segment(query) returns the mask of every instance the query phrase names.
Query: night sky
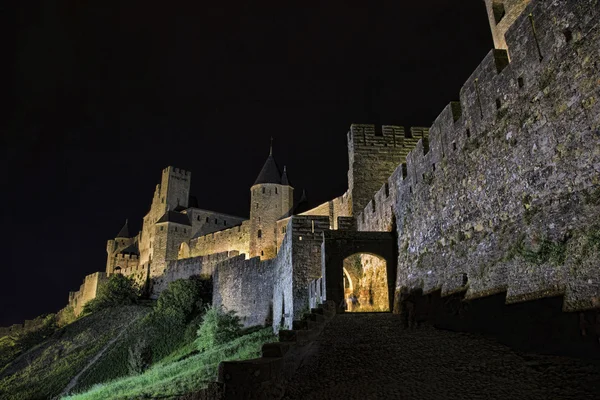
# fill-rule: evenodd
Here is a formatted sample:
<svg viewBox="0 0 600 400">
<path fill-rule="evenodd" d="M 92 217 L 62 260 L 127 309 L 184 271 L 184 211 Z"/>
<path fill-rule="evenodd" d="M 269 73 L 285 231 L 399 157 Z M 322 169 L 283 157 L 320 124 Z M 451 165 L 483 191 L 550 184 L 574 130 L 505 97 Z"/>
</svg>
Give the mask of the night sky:
<svg viewBox="0 0 600 400">
<path fill-rule="evenodd" d="M 2 161 L 2 241 L 0 245 L 0 326 L 18 323 L 44 313 L 55 312 L 66 305 L 69 291 L 77 290 L 87 274 L 105 269 L 107 239 L 114 238 L 127 217 L 133 232 L 139 230 L 164 166 L 172 165 L 192 171 L 192 193 L 197 196 L 201 208 L 244 216 L 248 216 L 249 190 L 268 154 L 270 137 L 274 136 L 274 155 L 281 167 L 286 164 L 291 182 L 298 193 L 305 187 L 311 206 L 341 195 L 347 188 L 346 132 L 352 122 L 429 126 L 449 101 L 456 100 L 461 86 L 493 45 L 483 0 L 373 1 L 338 1 L 315 2 L 263 1 L 258 7 L 247 2 L 228 2 L 102 1 L 93 2 L 48 0 L 44 2 L 20 1 L 17 10 L 0 8 L 0 12 L 12 21 L 14 28 L 3 65 L 9 67 L 8 90 L 1 88 L 9 103 L 0 122 Z"/>
</svg>

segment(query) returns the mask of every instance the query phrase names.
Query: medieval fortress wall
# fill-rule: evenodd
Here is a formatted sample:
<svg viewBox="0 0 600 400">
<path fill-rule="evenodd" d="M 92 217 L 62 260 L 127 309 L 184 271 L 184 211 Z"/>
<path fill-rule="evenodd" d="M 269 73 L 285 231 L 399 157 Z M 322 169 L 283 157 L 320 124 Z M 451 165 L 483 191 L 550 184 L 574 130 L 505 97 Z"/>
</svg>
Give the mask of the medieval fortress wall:
<svg viewBox="0 0 600 400">
<path fill-rule="evenodd" d="M 380 230 L 391 225 L 389 210 L 393 207 L 399 242 L 397 288 L 423 289 L 425 293 L 440 289 L 443 295 L 467 289 L 466 298 L 472 298 L 507 291 L 507 303 L 564 293 L 564 311 L 592 308 L 593 299 L 600 295 L 599 219 L 600 209 L 600 102 L 600 52 L 599 5 L 597 0 L 563 1 L 533 1 L 505 34 L 511 58 L 502 50 L 491 50 L 460 91 L 460 101 L 446 107 L 431 127 L 429 140 L 424 140 L 408 155 L 406 165 L 400 165 L 357 218 L 359 230 Z"/>
<path fill-rule="evenodd" d="M 352 124 L 348 133 L 348 191 L 341 196 L 304 212 L 293 200 L 293 188 L 284 169 L 281 174 L 271 152 L 251 190 L 250 219 L 199 209 L 190 196 L 191 172 L 171 167 L 164 169 L 139 233 L 130 235 L 127 224 L 107 245 L 106 271 L 88 275 L 79 290 L 69 294 L 69 305 L 79 314 L 84 304 L 95 297 L 99 286 L 114 272 L 130 276 L 157 296 L 173 280 L 204 274 L 213 274 L 214 304 L 239 312 L 246 325 L 272 323 L 274 328 L 291 328 L 293 319 L 299 317 L 309 303 L 309 285 L 323 276 L 323 236 L 328 230 L 361 231 L 396 232 L 398 258 L 396 288 L 422 289 L 425 293 L 441 290 L 443 295 L 464 291 L 469 299 L 507 291 L 507 303 L 564 294 L 564 311 L 589 309 L 600 300 L 600 205 L 600 37 L 598 0 L 486 0 L 496 47 L 484 59 L 460 91 L 459 101 L 448 104 L 429 129 Z"/>
</svg>

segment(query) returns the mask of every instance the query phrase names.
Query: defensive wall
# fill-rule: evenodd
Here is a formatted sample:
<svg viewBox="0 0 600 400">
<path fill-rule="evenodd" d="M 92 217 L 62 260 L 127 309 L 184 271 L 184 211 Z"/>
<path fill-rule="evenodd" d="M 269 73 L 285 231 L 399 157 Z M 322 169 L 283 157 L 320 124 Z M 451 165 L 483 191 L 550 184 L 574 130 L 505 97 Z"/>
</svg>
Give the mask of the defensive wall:
<svg viewBox="0 0 600 400">
<path fill-rule="evenodd" d="M 443 296 L 466 290 L 466 298 L 470 299 L 505 292 L 508 303 L 564 294 L 563 311 L 590 309 L 600 294 L 600 181 L 600 96 L 598 0 L 563 1 L 533 1 L 505 34 L 512 61 L 504 50 L 492 50 L 462 87 L 459 101 L 450 103 L 432 124 L 429 139 L 422 139 L 356 218 L 359 230 L 388 230 L 396 219 L 399 252 L 396 288 L 422 289 L 425 294 L 440 290 Z"/>
<path fill-rule="evenodd" d="M 32 320 L 25 320 L 23 324 L 14 324 L 8 327 L 0 327 L 0 337 L 11 335 L 15 335 L 34 331 L 40 328 L 44 325 L 44 317 L 40 316 Z"/>
<path fill-rule="evenodd" d="M 96 297 L 98 288 L 105 282 L 107 278 L 105 272 L 96 272 L 85 277 L 83 283 L 80 287 L 79 291 L 69 293 L 69 297 L 68 306 L 72 307 L 75 315 L 78 316 L 82 312 L 84 304 Z"/>
<path fill-rule="evenodd" d="M 189 249 L 182 245 L 180 251 L 179 258 L 203 256 L 206 255 L 231 251 L 236 251 L 240 254 L 249 254 L 249 222 L 245 221 L 238 225 L 230 228 L 194 238 L 189 241 Z"/>
<path fill-rule="evenodd" d="M 240 254 L 236 251 L 219 253 L 182 259 L 167 261 L 167 266 L 164 273 L 160 276 L 153 279 L 152 290 L 152 297 L 157 298 L 160 293 L 167 288 L 169 283 L 179 279 L 187 279 L 193 276 L 212 276 L 214 271 L 215 265 L 229 258 L 235 257 Z"/>
<path fill-rule="evenodd" d="M 213 305 L 222 306 L 229 310 L 235 310 L 247 326 L 272 322 L 275 331 L 281 327 L 290 328 L 294 318 L 301 316 L 303 312 L 308 310 L 308 291 L 309 283 L 321 275 L 321 245 L 323 231 L 329 229 L 329 216 L 295 216 L 290 219 L 276 258 L 261 261 L 259 257 L 247 259 L 242 256 L 231 258 L 216 265 L 213 276 Z"/>
</svg>

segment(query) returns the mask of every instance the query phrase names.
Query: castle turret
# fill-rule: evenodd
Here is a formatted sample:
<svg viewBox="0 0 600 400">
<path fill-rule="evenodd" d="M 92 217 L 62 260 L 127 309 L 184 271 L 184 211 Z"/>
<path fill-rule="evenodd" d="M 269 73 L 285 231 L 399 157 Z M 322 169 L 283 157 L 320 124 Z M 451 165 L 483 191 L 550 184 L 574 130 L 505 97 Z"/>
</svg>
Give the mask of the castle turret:
<svg viewBox="0 0 600 400">
<path fill-rule="evenodd" d="M 531 0 L 485 0 L 485 4 L 487 9 L 489 21 L 492 33 L 495 48 L 508 50 L 507 44 L 505 39 L 505 35 L 508 29 L 512 26 L 515 21 L 522 13 Z"/>
<path fill-rule="evenodd" d="M 281 218 L 289 216 L 293 206 L 293 188 L 289 182 L 286 169 L 281 173 L 274 158 L 271 145 L 270 153 L 251 189 L 250 232 L 250 257 L 260 256 L 262 260 L 275 257 L 277 252 L 277 242 L 276 221 Z"/>
<path fill-rule="evenodd" d="M 108 240 L 107 243 L 107 253 L 106 274 L 109 275 L 113 273 L 129 267 L 133 264 L 137 264 L 139 252 L 137 244 L 137 238 L 131 236 L 129 232 L 128 221 L 127 219 L 124 225 L 114 239 Z M 126 253 L 128 256 L 127 261 L 120 261 L 119 254 L 123 257 Z"/>
</svg>

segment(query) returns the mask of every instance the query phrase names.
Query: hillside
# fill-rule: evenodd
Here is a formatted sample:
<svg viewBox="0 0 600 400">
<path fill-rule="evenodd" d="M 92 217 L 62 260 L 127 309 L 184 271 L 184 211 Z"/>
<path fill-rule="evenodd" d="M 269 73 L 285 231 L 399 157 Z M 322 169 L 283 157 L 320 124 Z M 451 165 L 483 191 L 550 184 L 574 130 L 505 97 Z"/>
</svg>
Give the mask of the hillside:
<svg viewBox="0 0 600 400">
<path fill-rule="evenodd" d="M 152 308 L 140 306 L 125 306 L 117 308 L 106 310 L 86 316 L 58 330 L 48 339 L 21 354 L 0 368 L 0 399 L 5 400 L 17 399 L 21 400 L 50 398 L 58 396 L 77 374 L 114 338 L 132 323 L 148 313 Z M 0 353 L 9 355 L 14 344 L 9 337 L 4 337 L 0 343 Z M 2 359 L 9 359 L 3 355 Z"/>
</svg>

